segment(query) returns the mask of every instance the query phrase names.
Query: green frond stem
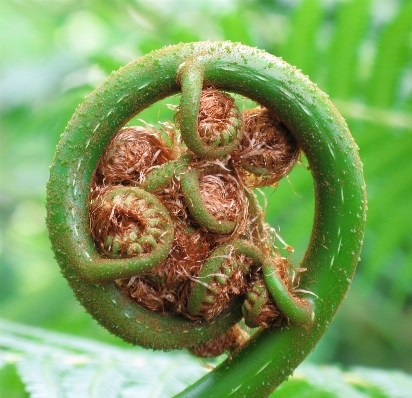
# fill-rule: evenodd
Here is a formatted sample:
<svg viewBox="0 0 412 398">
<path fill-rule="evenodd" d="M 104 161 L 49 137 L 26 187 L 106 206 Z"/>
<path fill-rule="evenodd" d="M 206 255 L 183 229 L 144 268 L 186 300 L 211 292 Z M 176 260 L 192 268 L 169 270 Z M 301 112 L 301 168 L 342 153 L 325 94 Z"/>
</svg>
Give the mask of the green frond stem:
<svg viewBox="0 0 412 398">
<path fill-rule="evenodd" d="M 264 214 L 260 205 L 257 197 L 255 193 L 251 190 L 246 189 L 245 191 L 246 197 L 248 201 L 248 207 L 249 217 L 253 220 L 253 225 L 256 225 L 256 231 L 252 231 L 259 235 L 257 240 L 261 239 L 264 233 L 264 218 L 265 220 Z"/>
<path fill-rule="evenodd" d="M 181 84 L 181 100 L 179 112 L 180 128 L 182 137 L 188 148 L 199 157 L 204 158 L 220 158 L 229 154 L 236 148 L 242 138 L 240 126 L 241 124 L 239 118 L 231 118 L 230 125 L 220 132 L 220 137 L 214 144 L 210 145 L 202 141 L 198 133 L 198 118 L 200 98 L 203 87 L 203 70 L 202 65 L 198 63 L 196 58 L 190 59 L 178 70 L 178 79 Z"/>
<path fill-rule="evenodd" d="M 209 231 L 213 233 L 226 234 L 232 233 L 236 227 L 236 221 L 219 220 L 208 211 L 203 201 L 199 187 L 199 170 L 193 169 L 182 175 L 181 180 L 182 191 L 187 205 L 191 214 L 199 224 L 205 227 Z"/>
<path fill-rule="evenodd" d="M 165 187 L 170 186 L 174 177 L 178 178 L 187 171 L 191 156 L 187 154 L 180 156 L 177 160 L 170 161 L 156 168 L 148 174 L 145 181 L 142 185 L 142 188 L 149 192 L 154 192 Z"/>
<path fill-rule="evenodd" d="M 265 284 L 276 304 L 284 315 L 286 316 L 291 323 L 304 326 L 305 325 L 309 325 L 315 317 L 313 305 L 309 300 L 296 297 L 289 290 L 279 275 L 273 258 L 267 258 L 263 264 L 263 273 Z"/>
</svg>

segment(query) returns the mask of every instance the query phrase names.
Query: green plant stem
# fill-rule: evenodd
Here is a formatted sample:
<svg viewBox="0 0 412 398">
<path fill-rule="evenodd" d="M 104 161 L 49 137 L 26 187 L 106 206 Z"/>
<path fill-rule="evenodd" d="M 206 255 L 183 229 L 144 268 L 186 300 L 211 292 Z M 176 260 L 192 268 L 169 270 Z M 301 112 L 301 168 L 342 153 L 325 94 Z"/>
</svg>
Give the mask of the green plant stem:
<svg viewBox="0 0 412 398">
<path fill-rule="evenodd" d="M 310 325 L 314 318 L 314 307 L 308 299 L 298 299 L 291 294 L 291 293 L 280 277 L 277 271 L 276 265 L 271 258 L 267 258 L 262 265 L 265 284 L 275 302 L 281 311 L 288 319 L 291 323 L 299 325 L 308 326 Z"/>
</svg>

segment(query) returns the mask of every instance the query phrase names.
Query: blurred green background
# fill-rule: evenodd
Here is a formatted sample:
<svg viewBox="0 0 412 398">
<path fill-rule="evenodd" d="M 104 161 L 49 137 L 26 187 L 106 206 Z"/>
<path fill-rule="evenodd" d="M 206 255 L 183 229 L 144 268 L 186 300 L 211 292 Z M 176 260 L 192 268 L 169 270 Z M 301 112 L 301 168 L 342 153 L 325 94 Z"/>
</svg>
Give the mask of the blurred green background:
<svg viewBox="0 0 412 398">
<path fill-rule="evenodd" d="M 2 318 L 126 346 L 117 338 L 110 335 L 92 319 L 75 300 L 53 257 L 45 225 L 45 187 L 56 144 L 73 112 L 86 96 L 114 70 L 150 51 L 169 44 L 212 39 L 226 39 L 261 48 L 296 66 L 329 95 L 345 118 L 360 149 L 367 186 L 369 207 L 364 247 L 356 276 L 347 298 L 326 335 L 308 360 L 313 362 L 397 368 L 412 372 L 412 136 L 412 0 L 363 0 L 349 1 L 327 0 L 229 0 L 195 1 L 185 0 L 57 1 L 2 0 L 0 4 L 1 20 L 1 252 L 0 300 Z M 269 202 L 267 221 L 280 229 L 282 238 L 296 249 L 293 257 L 296 265 L 301 260 L 309 239 L 313 217 L 313 183 L 309 172 L 298 166 L 274 192 L 268 192 Z M 163 102 L 143 112 L 145 120 L 151 123 L 173 117 Z"/>
</svg>

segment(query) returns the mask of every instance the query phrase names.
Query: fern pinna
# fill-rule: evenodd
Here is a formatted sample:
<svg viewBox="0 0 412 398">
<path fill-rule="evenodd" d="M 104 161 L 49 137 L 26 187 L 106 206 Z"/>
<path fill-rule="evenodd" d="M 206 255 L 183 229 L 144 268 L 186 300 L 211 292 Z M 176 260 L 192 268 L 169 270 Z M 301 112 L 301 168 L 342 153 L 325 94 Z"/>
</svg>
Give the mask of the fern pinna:
<svg viewBox="0 0 412 398">
<path fill-rule="evenodd" d="M 230 350 L 230 359 L 183 392 L 181 396 L 210 396 L 210 383 L 221 396 L 266 396 L 284 380 L 307 355 L 324 333 L 349 287 L 362 246 L 366 201 L 362 167 L 355 144 L 344 121 L 325 94 L 296 69 L 280 59 L 259 50 L 230 42 L 202 42 L 167 47 L 140 58 L 116 72 L 90 95 L 72 117 L 59 144 L 48 183 L 47 220 L 54 251 L 63 273 L 80 302 L 107 329 L 129 342 L 149 348 L 168 350 L 185 347 L 197 355 L 208 357 Z M 301 151 L 307 156 L 315 184 L 315 218 L 310 243 L 299 269 L 294 268 L 276 249 L 274 237 L 252 188 L 275 184 L 291 170 Z M 162 133 L 149 126 L 122 129 L 131 118 L 156 101 L 180 92 L 181 100 L 174 125 Z M 242 95 L 258 103 L 258 108 L 241 112 L 228 92 Z M 250 340 L 237 323 L 243 318 L 247 326 L 261 328 Z"/>
</svg>

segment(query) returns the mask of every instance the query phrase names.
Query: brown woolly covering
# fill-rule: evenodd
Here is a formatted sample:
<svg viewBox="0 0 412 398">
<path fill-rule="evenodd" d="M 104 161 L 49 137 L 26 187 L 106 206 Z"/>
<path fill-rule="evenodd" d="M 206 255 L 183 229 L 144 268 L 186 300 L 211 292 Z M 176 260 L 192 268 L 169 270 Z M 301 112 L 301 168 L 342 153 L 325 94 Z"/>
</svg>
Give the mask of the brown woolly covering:
<svg viewBox="0 0 412 398">
<path fill-rule="evenodd" d="M 211 145 L 218 143 L 222 145 L 224 139 L 222 135 L 223 131 L 231 132 L 231 141 L 237 136 L 241 136 L 241 117 L 240 112 L 234 100 L 231 96 L 213 88 L 209 88 L 202 91 L 199 108 L 198 119 L 198 134 L 206 144 Z"/>
<path fill-rule="evenodd" d="M 136 300 L 140 304 L 151 311 L 158 312 L 165 312 L 165 304 L 164 299 L 159 291 L 157 284 L 150 281 L 150 279 L 142 277 L 133 277 L 130 279 L 125 279 L 116 281 L 122 290 L 126 292 L 129 296 Z"/>
<path fill-rule="evenodd" d="M 245 205 L 245 196 L 243 190 L 240 185 L 238 180 L 230 174 L 226 173 L 224 174 L 213 174 L 201 175 L 199 179 L 199 187 L 203 202 L 209 213 L 219 220 L 235 221 L 241 213 Z"/>
<path fill-rule="evenodd" d="M 191 216 L 186 204 L 183 194 L 181 190 L 180 182 L 174 178 L 171 183 L 171 186 L 157 191 L 156 190 L 155 194 L 169 212 L 172 218 L 173 219 L 180 220 L 186 222 L 190 222 L 194 220 Z"/>
<path fill-rule="evenodd" d="M 237 150 L 233 155 L 233 159 L 245 169 L 243 176 L 247 185 L 253 187 L 274 184 L 291 171 L 298 158 L 300 150 L 297 142 L 295 138 L 285 125 L 268 109 L 257 107 L 259 108 L 250 109 L 243 112 L 244 131 L 243 138 Z"/>
<path fill-rule="evenodd" d="M 216 356 L 220 355 L 228 351 L 233 351 L 243 345 L 249 336 L 237 325 L 235 325 L 226 333 L 209 342 L 207 342 L 199 346 L 190 348 L 189 351 L 195 355 L 199 357 L 208 358 L 212 358 Z"/>
<path fill-rule="evenodd" d="M 167 143 L 160 133 L 155 130 L 151 131 L 141 127 L 129 127 L 122 129 L 112 138 L 107 147 L 98 164 L 95 175 L 95 179 L 96 185 L 108 185 L 112 184 L 131 185 L 144 182 L 146 175 L 151 168 L 162 164 L 176 157 L 176 150 L 168 146 Z"/>
</svg>

